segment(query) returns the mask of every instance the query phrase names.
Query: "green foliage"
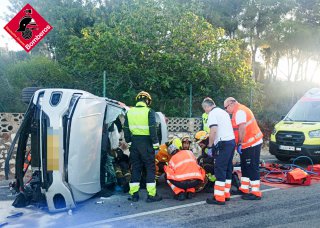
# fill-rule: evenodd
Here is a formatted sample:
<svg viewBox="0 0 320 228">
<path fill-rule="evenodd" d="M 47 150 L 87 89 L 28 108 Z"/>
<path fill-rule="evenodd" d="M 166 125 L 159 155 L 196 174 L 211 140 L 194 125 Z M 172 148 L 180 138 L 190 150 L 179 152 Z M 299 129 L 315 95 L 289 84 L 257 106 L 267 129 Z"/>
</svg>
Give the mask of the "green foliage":
<svg viewBox="0 0 320 228">
<path fill-rule="evenodd" d="M 108 24 L 99 24 L 91 28 L 82 29 L 83 37 L 72 37 L 69 50 L 66 59 L 66 64 L 70 66 L 84 78 L 89 79 L 89 83 L 98 82 L 103 70 L 107 70 L 108 77 L 108 95 L 132 105 L 134 104 L 133 98 L 139 90 L 148 90 L 154 97 L 155 108 L 163 111 L 170 116 L 188 116 L 188 102 L 189 86 L 193 84 L 194 97 L 197 102 L 205 96 L 219 97 L 220 102 L 231 88 L 240 93 L 246 91 L 248 86 L 253 86 L 250 76 L 251 72 L 247 63 L 248 53 L 240 48 L 242 42 L 238 40 L 231 40 L 225 38 L 223 29 L 215 28 L 203 18 L 198 16 L 184 8 L 174 7 L 172 1 L 166 1 L 169 5 L 156 4 L 152 1 L 133 1 L 122 5 L 117 12 L 112 12 Z M 91 86 L 91 92 L 99 94 L 101 90 L 101 82 L 95 86 Z M 195 114 L 200 116 L 200 102 Z"/>
<path fill-rule="evenodd" d="M 4 111 L 19 112 L 24 112 L 26 107 L 21 101 L 21 90 L 26 87 L 34 86 L 38 87 L 49 88 L 57 87 L 62 88 L 72 88 L 74 85 L 72 78 L 65 70 L 62 66 L 45 57 L 37 56 L 16 62 L 15 64 L 9 64 L 3 72 L 1 79 L 2 79 L 1 86 L 2 88 L 0 90 L 2 93 L 0 100 L 0 104 L 2 104 L 2 108 Z"/>
</svg>

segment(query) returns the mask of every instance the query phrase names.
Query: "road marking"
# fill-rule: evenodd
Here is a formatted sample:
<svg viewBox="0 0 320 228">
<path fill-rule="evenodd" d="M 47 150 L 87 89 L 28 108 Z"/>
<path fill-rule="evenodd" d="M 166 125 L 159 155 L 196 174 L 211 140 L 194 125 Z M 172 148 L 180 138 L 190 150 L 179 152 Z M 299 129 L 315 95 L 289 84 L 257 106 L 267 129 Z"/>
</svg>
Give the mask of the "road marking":
<svg viewBox="0 0 320 228">
<path fill-rule="evenodd" d="M 0 186 L 0 189 L 5 188 L 9 188 L 9 186 Z"/>
<path fill-rule="evenodd" d="M 174 210 L 184 208 L 206 204 L 206 201 L 202 201 L 198 202 L 187 204 L 176 206 L 160 209 L 155 210 L 151 211 L 143 212 L 130 215 L 122 216 L 108 219 L 92 222 L 87 223 L 75 226 L 73 227 L 93 227 L 98 225 L 102 225 L 104 224 L 113 222 L 118 221 L 130 219 L 147 215 L 165 212 Z M 260 191 L 262 192 L 266 192 L 271 191 L 278 190 L 281 188 L 269 188 L 271 189 L 267 189 Z M 239 195 L 233 195 L 235 196 L 231 196 L 231 198 L 237 198 L 241 196 Z"/>
</svg>

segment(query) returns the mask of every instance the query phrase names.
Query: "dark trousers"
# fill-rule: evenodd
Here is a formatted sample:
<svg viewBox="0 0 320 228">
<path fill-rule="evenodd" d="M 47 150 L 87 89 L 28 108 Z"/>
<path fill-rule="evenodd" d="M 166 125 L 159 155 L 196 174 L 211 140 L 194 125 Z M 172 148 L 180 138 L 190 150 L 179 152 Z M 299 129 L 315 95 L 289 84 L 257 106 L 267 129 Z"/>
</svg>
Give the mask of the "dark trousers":
<svg viewBox="0 0 320 228">
<path fill-rule="evenodd" d="M 217 180 L 218 181 L 225 182 L 226 179 L 232 180 L 233 165 L 232 163 L 235 147 L 235 140 L 231 140 L 229 141 L 220 141 L 218 146 L 219 150 L 215 153 L 214 158 L 214 174 Z"/>
<path fill-rule="evenodd" d="M 194 188 L 200 185 L 203 182 L 200 180 L 191 180 L 179 181 L 169 180 L 171 183 L 177 187 L 185 190 L 190 188 Z"/>
<path fill-rule="evenodd" d="M 142 170 L 144 166 L 145 167 L 146 173 L 146 183 L 154 183 L 155 181 L 155 156 L 150 137 L 133 137 L 132 142 L 132 144 L 130 148 L 130 162 L 132 166 L 131 181 L 131 183 L 135 183 L 140 182 Z"/>
<path fill-rule="evenodd" d="M 242 177 L 248 177 L 251 181 L 260 180 L 259 165 L 260 159 L 260 155 L 262 144 L 260 144 L 255 146 L 244 149 L 242 149 L 242 154 L 240 155 L 241 165 Z"/>
</svg>

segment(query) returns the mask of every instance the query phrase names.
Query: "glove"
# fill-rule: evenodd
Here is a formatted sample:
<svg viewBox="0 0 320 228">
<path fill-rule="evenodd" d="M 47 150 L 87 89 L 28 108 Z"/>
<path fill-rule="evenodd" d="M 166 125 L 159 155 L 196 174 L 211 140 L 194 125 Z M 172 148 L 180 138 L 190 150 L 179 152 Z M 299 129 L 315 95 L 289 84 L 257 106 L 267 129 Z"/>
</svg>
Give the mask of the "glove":
<svg viewBox="0 0 320 228">
<path fill-rule="evenodd" d="M 208 147 L 207 154 L 210 158 L 211 157 L 213 156 L 213 148 L 212 147 Z"/>
<path fill-rule="evenodd" d="M 241 149 L 242 151 L 242 144 L 238 144 L 237 147 L 237 151 L 241 156 L 242 152 Z"/>
</svg>

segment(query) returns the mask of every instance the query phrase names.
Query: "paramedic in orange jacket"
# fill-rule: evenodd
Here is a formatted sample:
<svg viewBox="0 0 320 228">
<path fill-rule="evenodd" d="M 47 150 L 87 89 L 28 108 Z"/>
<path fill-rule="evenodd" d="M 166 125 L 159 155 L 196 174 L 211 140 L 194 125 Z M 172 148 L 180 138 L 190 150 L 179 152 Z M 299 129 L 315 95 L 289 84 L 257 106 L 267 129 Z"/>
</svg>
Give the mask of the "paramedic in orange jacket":
<svg viewBox="0 0 320 228">
<path fill-rule="evenodd" d="M 179 138 L 175 138 L 169 146 L 168 151 L 172 156 L 169 162 L 169 165 L 165 166 L 164 168 L 166 175 L 167 182 L 175 194 L 174 198 L 181 201 L 185 199 L 191 199 L 194 195 L 195 191 L 195 187 L 199 186 L 204 180 L 205 176 L 205 171 L 199 166 L 195 157 L 191 151 L 187 150 L 182 150 L 182 143 Z"/>
<path fill-rule="evenodd" d="M 245 106 L 236 101 L 233 97 L 228 97 L 224 102 L 224 106 L 226 111 L 230 114 L 232 114 L 232 125 L 235 135 L 237 147 L 235 148 L 240 155 L 242 176 L 241 179 L 241 185 L 239 189 L 239 194 L 243 195 L 241 199 L 250 200 L 260 200 L 262 195 L 260 188 L 260 180 L 259 167 L 261 147 L 263 142 L 263 135 L 251 110 Z M 249 192 L 249 187 L 251 184 L 251 192 Z"/>
</svg>

